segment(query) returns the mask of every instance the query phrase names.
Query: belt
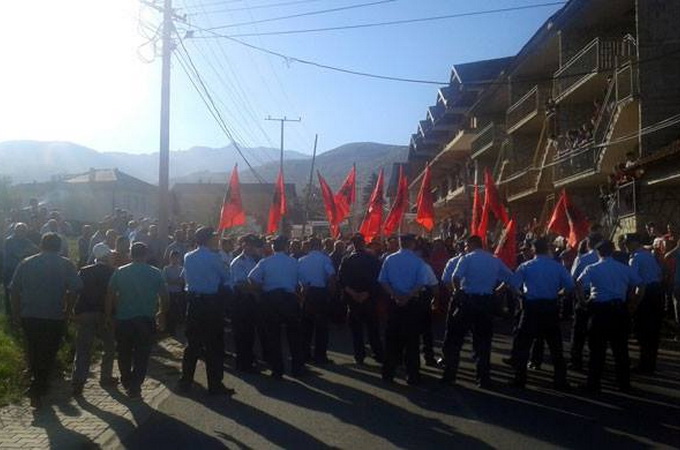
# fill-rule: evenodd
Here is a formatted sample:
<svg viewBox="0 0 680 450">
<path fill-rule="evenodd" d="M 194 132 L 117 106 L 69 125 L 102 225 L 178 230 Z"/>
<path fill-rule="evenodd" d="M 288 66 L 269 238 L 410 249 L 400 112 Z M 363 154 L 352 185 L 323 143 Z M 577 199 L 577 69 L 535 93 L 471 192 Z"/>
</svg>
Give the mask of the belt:
<svg viewBox="0 0 680 450">
<path fill-rule="evenodd" d="M 463 291 L 463 292 L 465 296 L 473 298 L 471 297 L 484 298 L 490 297 L 493 295 L 490 293 L 486 294 L 470 293 Z"/>
<path fill-rule="evenodd" d="M 524 301 L 528 303 L 532 303 L 537 302 L 535 303 L 542 302 L 546 302 L 544 303 L 550 302 L 554 302 L 556 303 L 558 301 L 557 298 L 535 298 L 537 299 L 530 298 L 526 298 L 525 296 Z"/>
<path fill-rule="evenodd" d="M 219 295 L 216 293 L 211 294 L 207 294 L 192 292 L 187 292 L 187 295 L 189 299 L 204 299 L 208 300 L 216 298 Z"/>
<path fill-rule="evenodd" d="M 622 305 L 626 302 L 620 299 L 612 299 L 614 300 L 598 301 L 591 301 L 591 304 L 595 306 L 601 305 L 606 306 L 617 306 Z"/>
</svg>

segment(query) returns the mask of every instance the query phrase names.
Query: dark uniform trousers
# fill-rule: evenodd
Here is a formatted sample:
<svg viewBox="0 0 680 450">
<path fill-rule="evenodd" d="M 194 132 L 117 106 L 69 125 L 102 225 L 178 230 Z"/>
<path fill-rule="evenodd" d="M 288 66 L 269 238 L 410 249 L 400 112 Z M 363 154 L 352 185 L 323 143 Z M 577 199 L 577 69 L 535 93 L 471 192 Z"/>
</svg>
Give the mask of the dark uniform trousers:
<svg viewBox="0 0 680 450">
<path fill-rule="evenodd" d="M 233 298 L 231 308 L 231 322 L 232 332 L 236 354 L 236 366 L 237 370 L 249 370 L 253 367 L 255 360 L 254 349 L 257 324 L 257 310 L 258 306 L 254 295 L 237 288 L 233 294 Z"/>
<path fill-rule="evenodd" d="M 383 362 L 384 355 L 383 346 L 380 335 L 380 329 L 377 306 L 377 301 L 375 296 L 371 296 L 365 301 L 360 303 L 348 298 L 349 314 L 349 323 L 352 335 L 353 343 L 354 355 L 356 362 L 363 362 L 366 356 L 364 333 L 366 331 L 369 344 L 373 353 L 375 359 L 379 362 Z"/>
<path fill-rule="evenodd" d="M 431 287 L 427 287 L 421 291 L 418 301 L 420 309 L 422 344 L 422 351 L 423 355 L 427 361 L 434 361 L 434 343 L 432 325 L 432 306 L 433 291 Z"/>
<path fill-rule="evenodd" d="M 574 313 L 573 318 L 571 342 L 570 357 L 572 365 L 578 368 L 582 367 L 583 363 L 583 351 L 587 339 L 589 318 L 589 313 L 587 308 L 578 301 L 576 296 L 573 296 L 574 308 L 573 306 Z"/>
<path fill-rule="evenodd" d="M 263 293 L 262 298 L 261 310 L 265 336 L 265 356 L 273 374 L 278 377 L 284 373 L 284 367 L 281 337 L 282 327 L 285 327 L 292 364 L 292 374 L 300 373 L 304 366 L 304 354 L 302 342 L 301 308 L 296 295 L 282 290 L 278 289 Z"/>
<path fill-rule="evenodd" d="M 394 300 L 390 300 L 385 335 L 385 359 L 382 372 L 383 379 L 392 379 L 399 365 L 404 361 L 406 368 L 408 381 L 415 382 L 419 381 L 420 363 L 420 355 L 419 348 L 421 329 L 421 307 L 417 297 L 413 297 L 403 306 L 398 306 Z"/>
<path fill-rule="evenodd" d="M 617 382 L 621 388 L 628 388 L 630 384 L 630 362 L 628 348 L 628 339 L 630 328 L 628 311 L 625 302 L 616 299 L 616 301 L 598 302 L 592 302 L 589 308 L 588 341 L 590 353 L 587 384 L 590 389 L 600 389 L 601 379 L 604 368 L 607 346 L 610 344 L 614 358 Z"/>
<path fill-rule="evenodd" d="M 57 354 L 66 329 L 64 320 L 56 320 L 33 318 L 22 318 L 21 322 L 24 333 L 26 343 L 28 366 L 32 378 L 30 389 L 31 395 L 39 396 L 46 395 L 50 373 L 54 366 Z"/>
<path fill-rule="evenodd" d="M 181 324 L 185 323 L 187 306 L 186 297 L 186 292 L 171 292 L 169 295 L 169 307 L 166 330 L 169 334 L 174 335 L 178 326 Z"/>
<path fill-rule="evenodd" d="M 189 383 L 193 380 L 197 362 L 200 356 L 204 357 L 206 368 L 209 390 L 219 389 L 223 378 L 224 346 L 224 331 L 225 303 L 222 296 L 215 294 L 208 295 L 204 294 L 188 293 L 188 301 L 186 325 L 186 331 L 187 345 L 184 352 L 182 367 L 182 382 Z"/>
<path fill-rule="evenodd" d="M 663 321 L 664 303 L 663 291 L 660 283 L 652 283 L 645 286 L 645 294 L 638 306 L 634 314 L 634 332 L 640 346 L 640 355 L 639 370 L 646 372 L 655 372 L 660 338 L 660 333 Z"/>
<path fill-rule="evenodd" d="M 467 334 L 471 329 L 473 341 L 473 352 L 476 362 L 477 382 L 488 382 L 490 375 L 490 359 L 493 329 L 493 321 L 494 301 L 492 295 L 471 295 L 463 293 L 459 295 L 458 305 L 454 300 L 451 305 L 447 319 L 447 329 L 442 349 L 445 365 L 443 379 L 453 382 L 455 381 L 460 360 L 460 352 Z"/>
<path fill-rule="evenodd" d="M 559 317 L 559 305 L 557 299 L 524 300 L 515 340 L 515 357 L 516 381 L 522 384 L 526 383 L 527 373 L 527 364 L 529 360 L 531 347 L 533 342 L 534 348 L 540 343 L 543 347 L 543 340 L 547 343 L 550 351 L 554 367 L 554 383 L 559 386 L 566 384 L 566 364 L 564 360 L 562 338 Z"/>
<path fill-rule="evenodd" d="M 121 378 L 121 383 L 124 388 L 134 392 L 139 393 L 147 372 L 153 341 L 153 336 L 155 329 L 154 319 L 147 317 L 137 317 L 132 319 L 118 320 L 115 327 L 115 333 L 117 345 L 118 365 Z"/>
<path fill-rule="evenodd" d="M 315 360 L 320 361 L 327 359 L 327 352 L 329 337 L 329 325 L 331 309 L 330 294 L 328 288 L 308 287 L 305 292 L 303 308 L 302 328 L 303 338 L 303 347 L 305 359 L 311 359 L 312 355 L 312 340 L 314 343 L 314 349 L 313 356 Z"/>
</svg>

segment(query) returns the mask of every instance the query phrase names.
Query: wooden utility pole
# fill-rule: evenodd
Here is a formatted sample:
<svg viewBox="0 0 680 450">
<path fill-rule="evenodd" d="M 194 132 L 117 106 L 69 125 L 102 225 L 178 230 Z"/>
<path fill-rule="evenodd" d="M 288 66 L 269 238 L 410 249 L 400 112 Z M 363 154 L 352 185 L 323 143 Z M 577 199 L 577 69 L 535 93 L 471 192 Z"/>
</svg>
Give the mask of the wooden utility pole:
<svg viewBox="0 0 680 450">
<path fill-rule="evenodd" d="M 162 56 L 161 114 L 160 128 L 159 171 L 159 210 L 158 221 L 159 237 L 161 241 L 161 249 L 167 245 L 169 230 L 169 158 L 170 154 L 169 147 L 170 119 L 170 91 L 171 57 L 173 49 L 172 35 L 173 21 L 172 0 L 164 0 L 163 13 Z"/>
<path fill-rule="evenodd" d="M 283 173 L 284 151 L 284 131 L 286 122 L 301 122 L 301 116 L 297 119 L 289 119 L 285 116 L 282 118 L 273 118 L 269 116 L 264 120 L 271 121 L 279 121 L 280 123 L 280 172 Z M 283 232 L 283 222 L 284 218 L 282 217 L 280 222 L 279 227 L 280 232 Z M 285 192 L 285 182 L 283 188 Z"/>
<path fill-rule="evenodd" d="M 315 160 L 317 151 L 318 137 L 318 133 L 315 136 L 313 152 L 311 164 L 309 180 L 307 194 L 306 192 L 305 207 L 304 220 L 302 228 L 302 236 L 304 237 L 306 231 L 306 227 L 309 220 L 310 204 L 311 195 L 313 183 L 313 176 L 315 165 Z"/>
</svg>

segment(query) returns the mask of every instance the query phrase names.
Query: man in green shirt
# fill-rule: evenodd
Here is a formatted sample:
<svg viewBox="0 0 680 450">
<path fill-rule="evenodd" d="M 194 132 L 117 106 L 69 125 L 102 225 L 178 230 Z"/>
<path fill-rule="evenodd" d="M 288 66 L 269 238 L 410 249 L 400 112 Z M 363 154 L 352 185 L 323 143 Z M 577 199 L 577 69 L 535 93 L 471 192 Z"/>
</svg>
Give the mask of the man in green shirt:
<svg viewBox="0 0 680 450">
<path fill-rule="evenodd" d="M 40 253 L 25 259 L 19 263 L 11 283 L 12 309 L 13 320 L 16 325 L 20 324 L 24 332 L 28 359 L 32 380 L 29 392 L 32 406 L 37 407 L 41 406 L 41 397 L 47 393 L 49 374 L 53 367 L 65 330 L 65 325 L 72 308 L 76 293 L 81 290 L 82 284 L 75 267 L 69 260 L 59 255 L 62 244 L 61 238 L 55 233 L 47 233 L 42 236 Z"/>
<path fill-rule="evenodd" d="M 106 315 L 109 323 L 115 318 L 115 332 L 117 344 L 118 361 L 121 383 L 131 398 L 141 398 L 141 387 L 146 375 L 155 326 L 154 317 L 158 318 L 159 326 L 163 327 L 166 308 L 168 301 L 168 290 L 160 271 L 146 262 L 148 251 L 146 244 L 138 242 L 131 246 L 132 263 L 120 267 L 113 275 L 110 280 L 106 306 Z"/>
</svg>

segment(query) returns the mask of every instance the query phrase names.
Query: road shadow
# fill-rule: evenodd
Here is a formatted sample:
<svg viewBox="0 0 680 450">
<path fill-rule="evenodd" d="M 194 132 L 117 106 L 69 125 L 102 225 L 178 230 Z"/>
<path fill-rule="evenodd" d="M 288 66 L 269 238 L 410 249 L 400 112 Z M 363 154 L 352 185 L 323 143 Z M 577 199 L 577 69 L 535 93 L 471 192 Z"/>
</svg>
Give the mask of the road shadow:
<svg viewBox="0 0 680 450">
<path fill-rule="evenodd" d="M 53 407 L 49 406 L 45 406 L 33 411 L 33 421 L 31 426 L 44 429 L 48 439 L 50 449 L 66 449 L 89 450 L 99 449 L 101 447 L 94 442 L 91 438 L 73 430 L 61 422 Z"/>
</svg>

